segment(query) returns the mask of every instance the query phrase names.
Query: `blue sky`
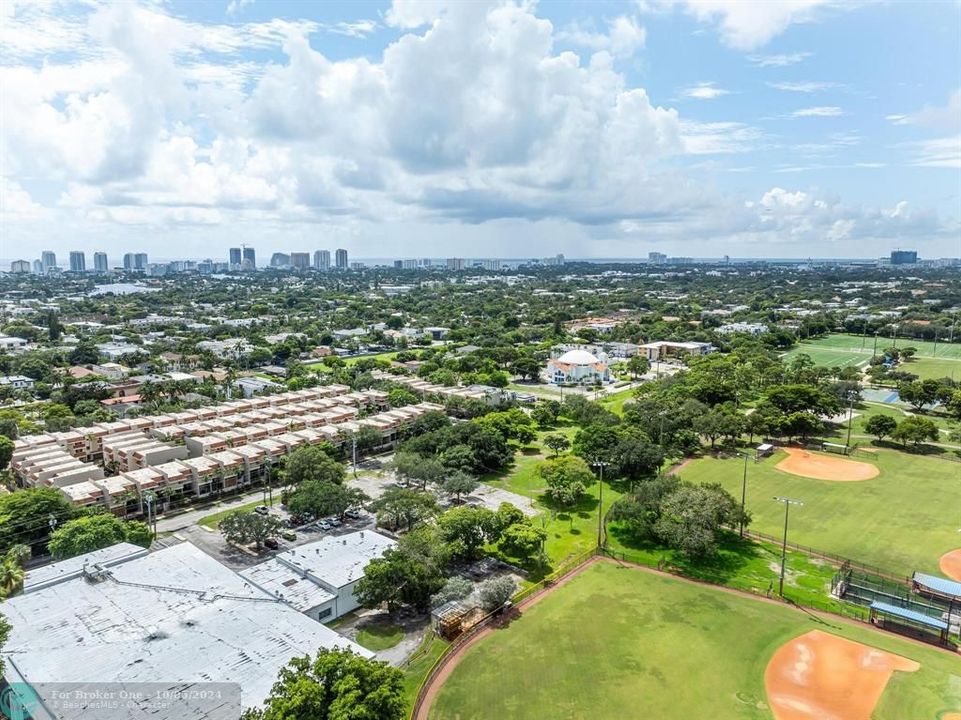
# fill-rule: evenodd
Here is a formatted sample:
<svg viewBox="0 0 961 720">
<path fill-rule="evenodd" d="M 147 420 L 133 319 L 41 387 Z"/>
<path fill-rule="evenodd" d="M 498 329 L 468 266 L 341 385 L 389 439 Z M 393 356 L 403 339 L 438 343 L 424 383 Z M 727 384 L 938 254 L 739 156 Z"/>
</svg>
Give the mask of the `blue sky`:
<svg viewBox="0 0 961 720">
<path fill-rule="evenodd" d="M 391 2 L 67 2 L 4 3 L 0 35 L 0 258 L 34 257 L 42 250 L 143 250 L 159 257 L 219 257 L 240 240 L 269 251 L 345 247 L 356 257 L 520 256 L 629 257 L 656 251 L 692 256 L 879 256 L 898 246 L 916 248 L 926 257 L 961 256 L 961 4 L 954 2 L 671 0 L 564 2 L 401 0 Z"/>
</svg>

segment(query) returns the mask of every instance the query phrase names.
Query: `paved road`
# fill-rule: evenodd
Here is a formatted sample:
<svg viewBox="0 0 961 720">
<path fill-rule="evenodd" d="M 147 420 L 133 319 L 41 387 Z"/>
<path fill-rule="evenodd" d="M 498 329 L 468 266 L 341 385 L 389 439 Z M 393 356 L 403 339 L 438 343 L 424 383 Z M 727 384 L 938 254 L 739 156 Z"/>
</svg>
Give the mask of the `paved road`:
<svg viewBox="0 0 961 720">
<path fill-rule="evenodd" d="M 263 498 L 263 493 L 259 489 L 245 494 L 232 497 L 222 502 L 206 508 L 192 511 L 169 517 L 160 517 L 157 521 L 157 532 L 175 532 L 194 525 L 204 517 L 241 506 Z M 275 488 L 274 497 L 274 504 L 279 504 L 279 490 Z"/>
</svg>

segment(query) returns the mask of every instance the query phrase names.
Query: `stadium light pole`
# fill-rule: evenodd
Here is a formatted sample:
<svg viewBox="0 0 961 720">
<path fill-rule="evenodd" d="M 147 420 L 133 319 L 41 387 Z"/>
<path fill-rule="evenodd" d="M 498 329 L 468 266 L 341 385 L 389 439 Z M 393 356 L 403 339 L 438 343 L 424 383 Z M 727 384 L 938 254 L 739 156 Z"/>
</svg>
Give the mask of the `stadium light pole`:
<svg viewBox="0 0 961 720">
<path fill-rule="evenodd" d="M 779 594 L 783 599 L 783 591 L 785 571 L 786 555 L 786 547 L 788 527 L 789 509 L 790 505 L 804 505 L 801 501 L 782 496 L 775 496 L 773 500 L 784 503 L 785 510 L 784 533 L 782 543 L 782 553 L 780 567 Z"/>
<path fill-rule="evenodd" d="M 598 547 L 602 547 L 603 527 L 603 489 L 604 467 L 610 464 L 608 461 L 596 461 L 591 464 L 599 469 L 599 495 L 598 518 L 598 528 L 597 543 Z"/>
<path fill-rule="evenodd" d="M 849 393 L 849 414 L 847 432 L 846 448 L 850 447 L 852 430 L 853 422 L 853 406 L 855 395 L 853 391 Z"/>
<path fill-rule="evenodd" d="M 742 482 L 741 515 L 739 526 L 739 534 L 743 539 L 745 532 L 745 526 L 744 522 L 746 503 L 746 487 L 748 464 L 749 454 L 745 453 L 739 453 L 744 458 L 744 462 Z"/>
</svg>

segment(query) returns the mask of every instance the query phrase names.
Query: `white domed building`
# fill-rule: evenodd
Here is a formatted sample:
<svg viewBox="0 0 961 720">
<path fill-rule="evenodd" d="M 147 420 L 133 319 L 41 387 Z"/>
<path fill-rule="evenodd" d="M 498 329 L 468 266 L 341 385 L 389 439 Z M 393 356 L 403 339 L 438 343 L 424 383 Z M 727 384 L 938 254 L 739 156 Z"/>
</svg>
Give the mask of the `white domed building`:
<svg viewBox="0 0 961 720">
<path fill-rule="evenodd" d="M 571 349 L 559 356 L 548 361 L 547 367 L 548 381 L 553 384 L 568 384 L 591 385 L 610 382 L 611 378 L 606 358 L 601 359 L 584 349 Z"/>
</svg>

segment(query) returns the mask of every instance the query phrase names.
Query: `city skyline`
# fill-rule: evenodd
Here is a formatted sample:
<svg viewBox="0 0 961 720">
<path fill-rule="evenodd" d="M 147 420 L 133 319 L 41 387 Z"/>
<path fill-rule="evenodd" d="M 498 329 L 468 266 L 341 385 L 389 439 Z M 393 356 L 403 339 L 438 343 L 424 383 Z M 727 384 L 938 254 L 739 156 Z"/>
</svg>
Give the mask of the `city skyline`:
<svg viewBox="0 0 961 720">
<path fill-rule="evenodd" d="M 9 119 L 3 129 L 2 224 L 8 247 L 51 248 L 60 254 L 97 244 L 112 257 L 135 245 L 149 254 L 193 255 L 200 246 L 219 256 L 235 245 L 315 250 L 317 236 L 359 258 L 459 254 L 600 257 L 644 256 L 651 250 L 683 256 L 873 257 L 875 247 L 912 246 L 924 257 L 955 256 L 961 240 L 958 216 L 961 161 L 961 52 L 953 34 L 961 8 L 955 3 L 842 3 L 813 0 L 764 6 L 767 10 L 745 15 L 734 0 L 632 3 L 407 2 L 304 5 L 290 3 L 170 4 L 72 4 L 17 6 L 7 19 L 9 58 L 0 72 Z"/>
</svg>

